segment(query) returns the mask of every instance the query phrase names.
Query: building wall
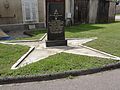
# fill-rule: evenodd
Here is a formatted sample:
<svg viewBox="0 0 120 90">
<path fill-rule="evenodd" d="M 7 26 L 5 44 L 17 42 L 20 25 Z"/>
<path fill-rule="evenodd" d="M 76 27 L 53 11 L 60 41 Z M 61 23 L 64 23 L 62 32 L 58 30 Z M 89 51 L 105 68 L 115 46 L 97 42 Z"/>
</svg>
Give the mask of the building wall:
<svg viewBox="0 0 120 90">
<path fill-rule="evenodd" d="M 87 23 L 106 23 L 115 21 L 115 2 L 114 2 L 110 0 L 89 0 L 89 4 L 88 7 L 89 5 L 89 10 L 86 12 L 89 12 L 85 14 L 89 14 L 88 17 L 88 22 L 84 22 Z M 75 10 L 74 8 L 75 12 L 75 14 L 74 19 L 77 20 L 81 17 L 77 18 L 79 16 L 81 16 L 76 13 L 79 13 L 84 14 L 84 10 L 83 9 L 80 13 L 80 11 L 76 11 L 76 9 L 75 11 L 77 5 L 77 7 L 81 4 L 77 2 L 76 4 L 75 2 Z M 73 0 L 76 1 L 80 1 L 84 2 L 84 0 Z M 81 6 L 80 9 L 82 8 Z M 79 21 L 81 21 L 80 19 Z"/>
<path fill-rule="evenodd" d="M 117 5 L 116 8 L 116 14 L 120 14 L 120 5 Z"/>
<path fill-rule="evenodd" d="M 67 19 L 67 15 L 69 13 L 71 13 L 70 8 L 71 7 L 70 4 L 70 0 L 66 0 L 65 3 L 66 3 L 65 8 L 65 10 L 66 14 L 65 12 L 66 15 L 65 15 Z"/>
<path fill-rule="evenodd" d="M 22 5 L 21 0 L 0 0 L 0 25 L 3 24 L 18 24 L 23 23 Z M 99 2 L 97 1 L 102 1 L 100 0 L 90 0 L 89 7 L 89 23 L 95 23 L 97 15 L 98 9 L 97 10 L 98 4 Z M 43 22 L 46 23 L 46 5 L 45 0 L 38 0 L 38 10 L 39 22 Z M 71 18 L 73 23 L 74 21 L 74 17 L 75 19 L 74 15 L 76 13 L 74 13 L 75 8 L 74 4 L 75 6 L 74 1 L 76 0 L 66 0 L 65 10 L 66 12 L 66 20 L 68 15 L 70 12 L 71 14 Z M 109 18 L 111 18 L 110 20 L 114 18 L 115 8 L 114 9 L 114 4 L 112 3 L 110 3 L 110 7 L 108 11 L 109 11 Z M 102 0 L 103 1 L 105 0 Z M 6 2 L 7 1 L 9 2 Z M 101 8 L 100 9 L 101 11 Z"/>
<path fill-rule="evenodd" d="M 99 0 L 98 7 L 97 20 L 96 19 L 97 23 L 109 23 L 115 21 L 115 13 L 116 3 L 111 0 Z"/>
<path fill-rule="evenodd" d="M 95 23 L 96 22 L 97 14 L 98 4 L 98 0 L 90 0 L 90 3 L 89 8 L 90 6 L 89 11 L 89 23 Z"/>
<path fill-rule="evenodd" d="M 39 18 L 39 22 L 46 22 L 46 5 L 45 0 L 38 0 L 38 10 Z"/>
<path fill-rule="evenodd" d="M 0 0 L 0 24 L 9 24 L 22 23 L 23 21 L 22 22 L 23 17 L 22 19 L 22 13 L 21 0 L 7 0 L 7 3 L 6 0 Z"/>
<path fill-rule="evenodd" d="M 116 8 L 116 3 L 112 2 L 110 2 L 109 9 L 108 22 L 112 22 L 115 21 Z"/>
<path fill-rule="evenodd" d="M 84 23 L 88 23 L 89 21 L 89 12 L 90 8 L 89 3 L 90 5 L 90 0 L 74 0 L 75 3 L 73 4 L 75 5 L 74 8 L 74 22 L 75 24 Z"/>
<path fill-rule="evenodd" d="M 75 8 L 74 4 L 74 0 L 71 0 L 71 7 L 72 19 L 72 25 L 74 22 L 74 6 Z"/>
<path fill-rule="evenodd" d="M 70 16 L 72 15 L 71 11 L 71 7 L 70 0 L 66 0 L 65 3 L 65 13 L 66 25 L 68 25 L 69 21 L 72 17 Z"/>
<path fill-rule="evenodd" d="M 103 0 L 99 0 L 97 14 L 97 18 L 96 22 L 99 23 L 107 23 L 108 22 L 108 18 L 109 8 L 109 1 Z"/>
<path fill-rule="evenodd" d="M 5 0 L 0 0 L 0 25 L 3 24 L 18 24 L 23 23 L 23 17 L 22 8 L 22 4 L 21 0 L 7 0 L 9 2 L 5 2 L 7 1 Z M 45 10 L 46 12 L 45 7 L 45 0 L 38 0 L 38 12 L 39 20 L 37 21 L 41 22 L 45 22 L 46 15 Z M 9 6 L 9 8 L 4 8 L 8 6 Z"/>
<path fill-rule="evenodd" d="M 67 22 L 67 19 L 71 19 L 71 23 L 75 22 L 74 21 L 74 0 L 66 0 L 65 3 L 66 3 L 65 6 L 65 14 L 66 24 L 67 24 L 69 20 Z M 71 18 L 69 17 L 70 15 L 71 13 Z"/>
</svg>

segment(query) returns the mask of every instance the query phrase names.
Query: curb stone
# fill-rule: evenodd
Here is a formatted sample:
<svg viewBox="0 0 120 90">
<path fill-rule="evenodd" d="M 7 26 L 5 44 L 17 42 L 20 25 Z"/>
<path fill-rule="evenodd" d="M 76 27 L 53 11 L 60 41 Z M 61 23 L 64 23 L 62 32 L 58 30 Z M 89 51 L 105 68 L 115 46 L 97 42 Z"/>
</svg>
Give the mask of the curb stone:
<svg viewBox="0 0 120 90">
<path fill-rule="evenodd" d="M 0 85 L 8 84 L 19 83 L 33 82 L 38 81 L 45 81 L 57 79 L 65 78 L 69 76 L 79 76 L 91 74 L 97 73 L 109 70 L 113 70 L 119 68 L 120 68 L 120 62 L 117 62 L 119 63 L 107 65 L 99 68 L 95 68 L 86 70 L 76 70 L 63 72 L 59 73 L 51 74 L 35 75 L 24 76 L 10 77 L 0 78 Z"/>
<path fill-rule="evenodd" d="M 115 56 L 102 51 L 100 51 L 96 49 L 86 46 L 82 45 L 80 45 L 80 46 L 88 49 L 102 54 L 107 56 L 111 58 L 109 59 L 120 60 L 120 57 Z"/>
<path fill-rule="evenodd" d="M 28 52 L 23 55 L 11 68 L 12 69 L 17 69 L 17 68 L 21 63 L 24 59 L 25 61 L 25 59 L 35 48 L 36 47 L 31 47 L 28 51 Z"/>
<path fill-rule="evenodd" d="M 47 33 L 46 33 L 38 40 L 42 41 L 43 41 L 43 40 L 47 35 Z"/>
</svg>

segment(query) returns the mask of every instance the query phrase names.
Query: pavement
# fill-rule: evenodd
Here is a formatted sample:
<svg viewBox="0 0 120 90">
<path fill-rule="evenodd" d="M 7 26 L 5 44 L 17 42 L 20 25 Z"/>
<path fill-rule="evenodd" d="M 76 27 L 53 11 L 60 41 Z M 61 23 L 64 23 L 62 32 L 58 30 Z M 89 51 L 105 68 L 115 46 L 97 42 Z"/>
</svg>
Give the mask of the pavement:
<svg viewBox="0 0 120 90">
<path fill-rule="evenodd" d="M 94 74 L 83 76 L 75 77 L 72 79 L 67 78 L 63 79 L 54 80 L 48 81 L 37 82 L 25 83 L 12 84 L 6 85 L 0 85 L 0 90 L 120 90 L 120 69 L 116 69 L 116 70 L 109 71 L 100 73 Z"/>
</svg>

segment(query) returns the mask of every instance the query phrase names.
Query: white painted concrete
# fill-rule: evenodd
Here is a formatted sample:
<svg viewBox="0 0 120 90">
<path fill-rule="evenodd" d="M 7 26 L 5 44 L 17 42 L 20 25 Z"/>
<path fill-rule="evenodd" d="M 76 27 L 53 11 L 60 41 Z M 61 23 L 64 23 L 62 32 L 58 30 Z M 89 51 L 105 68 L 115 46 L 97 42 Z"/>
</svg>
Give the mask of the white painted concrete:
<svg viewBox="0 0 120 90">
<path fill-rule="evenodd" d="M 20 63 L 21 65 L 21 63 L 24 59 L 25 58 L 26 58 L 28 54 L 29 56 L 30 51 L 31 53 L 32 51 L 35 47 L 31 47 L 28 52 L 23 55 L 11 68 L 12 69 L 17 69 L 19 67 L 17 67 Z"/>
</svg>

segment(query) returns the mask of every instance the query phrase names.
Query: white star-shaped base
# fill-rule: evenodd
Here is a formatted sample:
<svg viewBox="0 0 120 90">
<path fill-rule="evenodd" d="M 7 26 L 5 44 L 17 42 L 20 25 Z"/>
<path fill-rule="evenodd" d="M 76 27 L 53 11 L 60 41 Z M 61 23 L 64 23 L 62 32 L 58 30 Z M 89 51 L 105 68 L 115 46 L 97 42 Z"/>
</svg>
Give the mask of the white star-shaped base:
<svg viewBox="0 0 120 90">
<path fill-rule="evenodd" d="M 60 46 L 50 47 L 46 47 L 46 45 L 45 41 L 33 42 L 23 42 L 11 43 L 7 43 L 3 42 L 1 43 L 8 44 L 14 44 L 27 45 L 31 47 L 35 47 L 35 48 L 21 63 L 17 66 L 19 67 L 16 67 L 18 63 L 17 61 L 14 65 L 13 65 L 11 69 L 16 69 L 27 65 L 41 60 L 46 58 L 52 55 L 56 55 L 55 54 L 63 52 L 68 53 L 82 55 L 94 57 L 106 58 L 109 59 L 120 60 L 120 57 L 114 56 L 104 52 L 88 47 L 83 45 L 84 44 L 91 41 L 98 39 L 96 38 L 89 38 L 83 39 L 75 38 L 73 39 L 67 39 L 68 41 L 68 46 Z"/>
</svg>

